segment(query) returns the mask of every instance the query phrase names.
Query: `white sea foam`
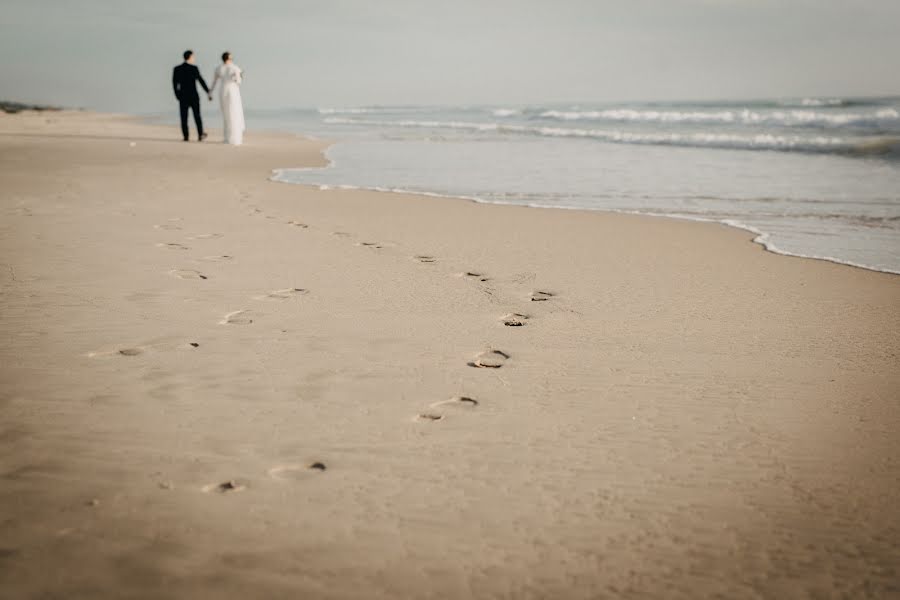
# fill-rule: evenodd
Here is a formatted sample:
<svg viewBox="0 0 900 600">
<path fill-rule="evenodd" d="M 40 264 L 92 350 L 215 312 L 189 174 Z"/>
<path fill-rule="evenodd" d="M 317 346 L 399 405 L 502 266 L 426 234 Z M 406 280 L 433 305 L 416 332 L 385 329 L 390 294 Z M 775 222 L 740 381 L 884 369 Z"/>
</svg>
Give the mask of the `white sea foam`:
<svg viewBox="0 0 900 600">
<path fill-rule="evenodd" d="M 329 108 L 319 108 L 317 109 L 320 114 L 366 114 L 378 111 L 372 109 L 364 108 Z"/>
<path fill-rule="evenodd" d="M 568 121 L 595 121 L 599 120 L 614 121 L 672 122 L 719 123 L 727 123 L 736 121 L 735 112 L 729 110 L 711 111 L 667 111 L 624 109 L 605 109 L 606 110 L 570 111 L 550 110 L 542 112 L 539 116 L 548 119 Z"/>
<path fill-rule="evenodd" d="M 438 129 L 456 129 L 474 131 L 497 131 L 503 129 L 510 131 L 519 131 L 522 127 L 514 125 L 503 125 L 496 123 L 484 123 L 460 121 L 416 120 L 398 120 L 394 121 L 386 120 L 358 119 L 343 117 L 330 117 L 323 120 L 325 123 L 332 124 L 365 125 L 383 127 L 419 128 Z"/>
<path fill-rule="evenodd" d="M 334 117 L 325 119 L 326 123 L 392 127 L 463 130 L 479 132 L 494 132 L 553 137 L 586 138 L 615 143 L 758 150 L 796 151 L 818 153 L 860 153 L 875 154 L 896 152 L 900 146 L 900 139 L 888 136 L 881 138 L 862 140 L 838 136 L 817 135 L 813 136 L 785 135 L 766 133 L 677 132 L 645 132 L 618 130 L 531 126 L 508 123 L 426 120 L 374 120 Z"/>
<path fill-rule="evenodd" d="M 323 107 L 317 108 L 317 112 L 322 115 L 352 115 L 381 114 L 385 115 L 392 114 L 421 113 L 419 112 L 432 112 L 433 109 L 426 107 L 404 107 L 382 106 L 373 106 L 369 107 Z"/>
<path fill-rule="evenodd" d="M 838 98 L 803 98 L 798 101 L 782 101 L 780 104 L 787 106 L 793 106 L 798 104 L 805 107 L 837 107 L 845 105 L 845 100 Z"/>
<path fill-rule="evenodd" d="M 900 122 L 900 112 L 892 108 L 882 109 L 865 113 L 845 113 L 835 114 L 809 110 L 793 110 L 757 111 L 748 109 L 732 110 L 694 111 L 630 109 L 612 109 L 581 111 L 568 111 L 550 110 L 540 113 L 541 118 L 568 121 L 598 121 L 664 123 L 725 124 L 824 127 L 867 126 L 890 125 Z"/>
</svg>

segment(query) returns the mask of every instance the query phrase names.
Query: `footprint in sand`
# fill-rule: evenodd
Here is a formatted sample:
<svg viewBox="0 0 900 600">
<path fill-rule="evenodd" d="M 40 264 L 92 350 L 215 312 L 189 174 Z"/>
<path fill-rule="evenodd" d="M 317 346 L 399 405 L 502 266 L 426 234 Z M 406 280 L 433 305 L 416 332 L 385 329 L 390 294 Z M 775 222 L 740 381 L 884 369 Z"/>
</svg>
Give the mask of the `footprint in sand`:
<svg viewBox="0 0 900 600">
<path fill-rule="evenodd" d="M 495 369 L 503 367 L 506 362 L 511 356 L 501 350 L 489 350 L 483 352 L 476 356 L 474 360 L 468 363 L 468 366 L 476 368 L 484 368 Z"/>
<path fill-rule="evenodd" d="M 281 481 L 297 480 L 309 477 L 317 473 L 324 472 L 327 468 L 325 464 L 317 461 L 305 465 L 295 464 L 278 465 L 269 469 L 267 474 L 273 479 Z"/>
<path fill-rule="evenodd" d="M 284 288 L 286 289 L 275 290 L 265 295 L 255 296 L 254 299 L 259 300 L 284 300 L 308 294 L 308 290 L 303 288 Z"/>
<path fill-rule="evenodd" d="M 472 271 L 467 271 L 459 274 L 460 277 L 468 279 L 477 280 L 481 282 L 486 282 L 490 279 L 480 273 Z"/>
<path fill-rule="evenodd" d="M 287 224 L 296 227 L 304 229 L 307 229 L 309 226 L 306 224 L 299 221 L 293 220 L 287 221 Z"/>
<path fill-rule="evenodd" d="M 379 243 L 373 242 L 361 242 L 357 244 L 357 246 L 366 247 L 376 249 L 382 249 L 383 247 L 384 246 Z"/>
<path fill-rule="evenodd" d="M 429 411 L 420 413 L 413 418 L 413 421 L 418 422 L 426 423 L 438 421 L 445 419 L 446 417 L 443 411 L 448 410 L 454 411 L 459 410 L 465 411 L 473 409 L 480 404 L 476 399 L 464 396 L 457 396 L 452 398 L 431 404 L 429 408 L 436 409 L 440 409 L 442 412 L 434 411 Z"/>
<path fill-rule="evenodd" d="M 223 494 L 244 491 L 249 487 L 249 483 L 245 480 L 241 479 L 232 479 L 219 483 L 209 484 L 201 488 L 204 493 L 216 493 Z"/>
<path fill-rule="evenodd" d="M 219 323 L 223 325 L 246 325 L 254 323 L 254 314 L 248 310 L 239 310 L 226 314 Z"/>
<path fill-rule="evenodd" d="M 444 416 L 440 414 L 436 413 L 428 412 L 420 413 L 412 419 L 417 422 L 433 422 L 443 420 Z"/>
<path fill-rule="evenodd" d="M 533 291 L 529 299 L 534 302 L 542 301 L 546 301 L 555 296 L 555 294 L 550 292 L 544 291 Z"/>
<path fill-rule="evenodd" d="M 432 256 L 426 255 L 417 255 L 412 258 L 418 262 L 427 264 L 436 262 L 436 258 Z"/>
<path fill-rule="evenodd" d="M 210 256 L 206 256 L 198 259 L 207 262 L 224 262 L 228 261 L 233 260 L 234 257 L 230 255 L 212 255 Z"/>
<path fill-rule="evenodd" d="M 479 405 L 479 402 L 474 398 L 463 396 L 456 396 L 449 399 L 430 404 L 431 408 L 452 408 L 471 409 Z"/>
<path fill-rule="evenodd" d="M 170 271 L 169 270 L 169 274 L 175 277 L 180 279 L 193 280 L 205 280 L 209 278 L 200 272 L 196 270 L 186 269 L 175 269 Z"/>
<path fill-rule="evenodd" d="M 91 358 L 127 357 L 133 357 L 141 355 L 147 351 L 147 347 L 139 346 L 128 346 L 119 348 L 107 350 L 100 350 L 87 353 L 87 356 Z"/>
<path fill-rule="evenodd" d="M 109 346 L 105 348 L 87 353 L 86 356 L 90 358 L 102 358 L 133 357 L 140 356 L 149 353 L 154 353 L 162 351 L 171 351 L 188 346 L 195 348 L 199 347 L 200 344 L 196 342 L 190 342 L 178 341 L 169 339 L 158 341 L 150 341 L 141 345 L 128 346 L 124 345 L 120 346 Z"/>
<path fill-rule="evenodd" d="M 18 207 L 10 209 L 11 214 L 18 216 L 24 216 L 29 217 L 33 216 L 33 211 L 26 207 Z"/>
<path fill-rule="evenodd" d="M 350 233 L 341 231 L 335 231 L 330 234 L 337 237 L 350 237 L 351 235 Z"/>
<path fill-rule="evenodd" d="M 158 224 L 154 226 L 155 229 L 164 230 L 170 230 L 174 231 L 177 230 L 181 230 L 182 228 L 181 226 L 174 223 L 167 223 L 163 224 Z"/>
<path fill-rule="evenodd" d="M 182 244 L 176 243 L 159 243 L 155 246 L 162 248 L 174 250 L 189 250 L 189 247 Z"/>
<path fill-rule="evenodd" d="M 188 239 L 193 240 L 202 240 L 217 239 L 223 237 L 223 234 L 219 233 L 205 233 L 203 234 L 199 234 L 192 236 L 188 237 Z"/>
<path fill-rule="evenodd" d="M 500 320 L 504 326 L 511 327 L 520 327 L 525 325 L 527 320 L 530 318 L 528 315 L 519 313 L 509 313 L 501 318 Z"/>
</svg>

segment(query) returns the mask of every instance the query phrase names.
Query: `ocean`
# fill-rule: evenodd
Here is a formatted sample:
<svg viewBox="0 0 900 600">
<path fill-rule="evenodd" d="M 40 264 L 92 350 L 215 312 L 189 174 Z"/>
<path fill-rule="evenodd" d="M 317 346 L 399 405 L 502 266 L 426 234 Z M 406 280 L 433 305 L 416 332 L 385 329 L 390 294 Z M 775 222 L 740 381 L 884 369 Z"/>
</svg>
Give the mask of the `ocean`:
<svg viewBox="0 0 900 600">
<path fill-rule="evenodd" d="M 248 112 L 248 127 L 286 130 L 335 141 L 326 153 L 331 165 L 322 169 L 278 169 L 273 180 L 329 188 L 358 188 L 433 194 L 491 203 L 635 213 L 724 223 L 757 233 L 755 240 L 774 252 L 822 259 L 900 274 L 900 97 L 886 98 L 805 98 L 788 100 L 673 103 L 563 104 L 540 106 L 390 106 L 346 107 Z"/>
</svg>

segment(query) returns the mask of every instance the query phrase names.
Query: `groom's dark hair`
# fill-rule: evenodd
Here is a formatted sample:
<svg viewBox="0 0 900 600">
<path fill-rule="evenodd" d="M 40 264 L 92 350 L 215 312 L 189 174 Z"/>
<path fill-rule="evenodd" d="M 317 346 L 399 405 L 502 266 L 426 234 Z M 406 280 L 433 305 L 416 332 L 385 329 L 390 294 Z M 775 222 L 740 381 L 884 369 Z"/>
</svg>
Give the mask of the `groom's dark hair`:
<svg viewBox="0 0 900 600">
<path fill-rule="evenodd" d="M 221 57 L 222 61 L 225 62 L 231 57 L 231 56 L 230 52 L 224 52 Z"/>
<path fill-rule="evenodd" d="M 184 50 L 183 56 L 184 60 L 188 60 L 193 54 L 193 51 L 191 50 L 186 50 L 185 52 Z"/>
</svg>

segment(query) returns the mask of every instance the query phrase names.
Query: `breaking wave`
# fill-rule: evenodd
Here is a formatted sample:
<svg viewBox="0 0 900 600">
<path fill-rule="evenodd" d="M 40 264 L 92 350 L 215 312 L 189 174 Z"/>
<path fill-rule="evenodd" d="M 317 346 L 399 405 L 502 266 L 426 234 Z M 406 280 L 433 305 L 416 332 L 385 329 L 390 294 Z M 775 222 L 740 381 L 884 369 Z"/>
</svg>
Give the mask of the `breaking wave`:
<svg viewBox="0 0 900 600">
<path fill-rule="evenodd" d="M 793 127 L 880 127 L 900 124 L 900 112 L 892 107 L 866 113 L 832 113 L 810 110 L 786 110 L 764 111 L 746 109 L 736 110 L 696 111 L 631 109 L 621 108 L 615 109 L 580 111 L 570 111 L 550 110 L 539 113 L 541 118 L 565 121 L 597 121 L 663 123 L 763 125 Z"/>
<path fill-rule="evenodd" d="M 566 138 L 581 138 L 613 143 L 751 150 L 765 150 L 856 155 L 900 155 L 900 136 L 853 138 L 842 136 L 815 135 L 809 136 L 766 133 L 744 133 L 659 131 L 645 132 L 608 129 L 531 126 L 508 123 L 428 120 L 401 120 L 393 121 L 332 117 L 325 119 L 325 123 L 385 127 L 459 130 L 508 134 Z"/>
</svg>

